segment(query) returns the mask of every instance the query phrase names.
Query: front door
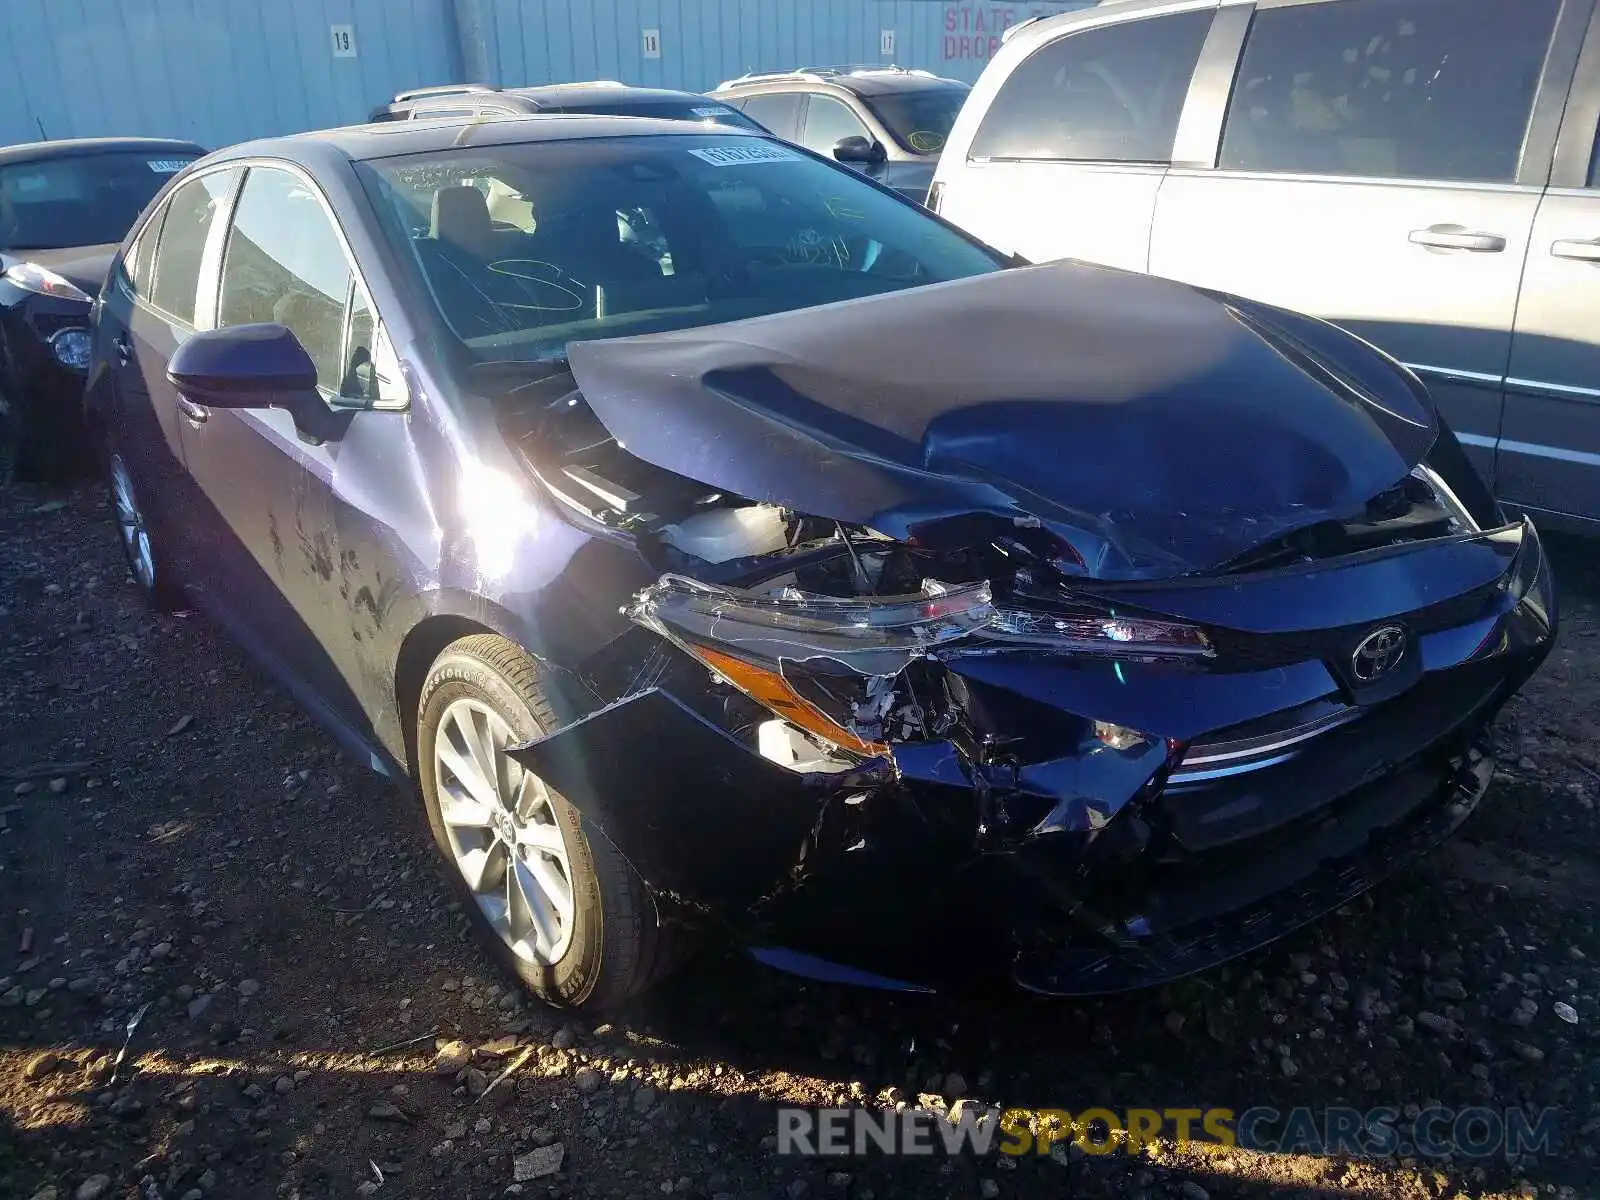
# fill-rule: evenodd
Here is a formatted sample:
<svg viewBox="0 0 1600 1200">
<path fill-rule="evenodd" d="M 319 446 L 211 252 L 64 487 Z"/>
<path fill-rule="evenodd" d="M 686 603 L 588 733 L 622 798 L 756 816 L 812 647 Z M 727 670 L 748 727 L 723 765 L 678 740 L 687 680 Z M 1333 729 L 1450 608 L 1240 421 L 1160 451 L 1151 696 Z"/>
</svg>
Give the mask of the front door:
<svg viewBox="0 0 1600 1200">
<path fill-rule="evenodd" d="M 1172 170 L 1158 196 L 1150 271 L 1331 319 L 1406 362 L 1427 380 L 1444 415 L 1481 471 L 1491 475 L 1519 282 L 1549 160 L 1531 162 L 1529 129 L 1561 0 L 1328 0 L 1259 8 L 1252 19 L 1223 126 L 1217 170 Z"/>
<path fill-rule="evenodd" d="M 849 137 L 865 138 L 869 143 L 878 139 L 848 105 L 835 97 L 819 93 L 810 93 L 806 99 L 799 143 L 829 160 L 834 160 L 834 150 L 840 141 Z M 884 161 L 872 163 L 853 163 L 845 164 L 881 182 L 885 172 Z"/>
<path fill-rule="evenodd" d="M 205 497 L 209 522 L 203 530 L 207 605 L 253 652 L 266 659 L 320 716 L 346 715 L 357 707 L 330 648 L 350 629 L 329 627 L 328 605 L 338 552 L 326 485 L 338 447 L 337 440 L 316 441 L 299 431 L 289 412 L 278 408 L 221 409 L 186 402 L 184 449 L 189 468 Z M 319 191 L 295 171 L 271 166 L 252 166 L 247 173 L 225 239 L 211 308 L 205 314 L 217 328 L 256 322 L 279 322 L 296 335 L 317 366 L 319 391 L 330 403 L 338 397 L 345 372 L 344 342 L 354 272 Z"/>
</svg>

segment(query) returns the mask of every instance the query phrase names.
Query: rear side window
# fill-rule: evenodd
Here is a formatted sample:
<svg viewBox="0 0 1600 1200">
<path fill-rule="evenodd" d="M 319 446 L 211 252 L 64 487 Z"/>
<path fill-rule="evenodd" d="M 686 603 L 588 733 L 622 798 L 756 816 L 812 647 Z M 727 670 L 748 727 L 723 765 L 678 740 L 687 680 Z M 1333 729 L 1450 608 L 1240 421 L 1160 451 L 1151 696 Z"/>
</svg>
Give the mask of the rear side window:
<svg viewBox="0 0 1600 1200">
<path fill-rule="evenodd" d="M 1178 121 L 1213 14 L 1207 9 L 1099 27 L 1072 34 L 1040 48 L 1013 71 L 994 98 L 973 141 L 969 154 L 974 158 L 1165 163 L 1169 161 Z"/>
<path fill-rule="evenodd" d="M 237 173 L 231 170 L 212 172 L 186 182 L 174 192 L 161 219 L 161 237 L 155 253 L 154 274 L 148 293 L 152 304 L 187 324 L 194 325 L 197 293 L 206 245 L 220 207 L 231 192 Z"/>
<path fill-rule="evenodd" d="M 345 311 L 353 278 L 343 247 L 323 204 L 309 186 L 287 171 L 254 167 L 247 176 L 227 242 L 221 277 L 218 318 L 219 327 L 258 322 L 278 322 L 294 333 L 317 366 L 319 385 L 338 393 L 346 373 L 342 355 Z"/>
<path fill-rule="evenodd" d="M 752 96 L 742 103 L 743 111 L 763 127 L 778 136 L 790 140 L 795 140 L 798 130 L 798 115 L 802 95 L 798 93 L 778 93 Z"/>
<path fill-rule="evenodd" d="M 151 266 L 165 214 L 165 207 L 150 218 L 136 240 L 123 257 L 121 266 L 123 286 L 136 297 L 146 295 L 151 275 Z"/>
<path fill-rule="evenodd" d="M 1502 183 L 1513 181 L 1560 1 L 1555 0 L 1342 0 L 1332 3 L 1261 10 L 1253 18 L 1227 114 L 1220 163 L 1224 169 Z"/>
</svg>

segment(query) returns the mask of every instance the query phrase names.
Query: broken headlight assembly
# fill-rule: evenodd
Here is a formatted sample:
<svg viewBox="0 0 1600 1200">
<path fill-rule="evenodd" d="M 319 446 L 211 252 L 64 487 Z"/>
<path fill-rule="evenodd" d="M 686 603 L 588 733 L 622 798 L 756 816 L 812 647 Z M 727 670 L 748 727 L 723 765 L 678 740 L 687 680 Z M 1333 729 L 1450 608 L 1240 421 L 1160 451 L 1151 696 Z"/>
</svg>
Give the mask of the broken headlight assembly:
<svg viewBox="0 0 1600 1200">
<path fill-rule="evenodd" d="M 1181 622 L 1115 613 L 1089 604 L 1047 613 L 1000 606 L 988 581 L 947 584 L 924 578 L 919 593 L 884 596 L 819 594 L 777 580 L 756 590 L 720 586 L 669 573 L 636 596 L 625 612 L 633 621 L 665 637 L 784 722 L 803 731 L 821 747 L 859 756 L 885 754 L 892 743 L 947 734 L 956 723 L 945 689 L 936 682 L 937 659 L 948 653 L 1034 651 L 1133 660 L 1210 658 L 1215 652 L 1202 629 Z M 1107 742 L 1121 749 L 1119 736 Z"/>
<path fill-rule="evenodd" d="M 934 648 L 982 629 L 995 615 L 987 582 L 948 588 L 928 580 L 920 595 L 889 597 L 838 597 L 805 593 L 788 586 L 766 593 L 710 585 L 672 573 L 636 596 L 626 613 L 632 620 L 664 636 L 779 717 L 830 744 L 859 755 L 883 754 L 885 730 L 897 696 L 892 682 L 914 661 Z"/>
</svg>

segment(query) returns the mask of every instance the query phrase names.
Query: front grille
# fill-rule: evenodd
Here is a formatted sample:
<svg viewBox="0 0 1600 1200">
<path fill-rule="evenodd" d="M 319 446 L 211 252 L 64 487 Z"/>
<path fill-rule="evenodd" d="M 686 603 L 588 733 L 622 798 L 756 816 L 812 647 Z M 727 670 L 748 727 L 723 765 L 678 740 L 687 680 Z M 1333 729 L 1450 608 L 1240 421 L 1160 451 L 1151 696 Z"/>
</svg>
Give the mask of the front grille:
<svg viewBox="0 0 1600 1200">
<path fill-rule="evenodd" d="M 1328 697 L 1209 735 L 1191 744 L 1171 777 L 1170 784 L 1179 785 L 1223 778 L 1269 767 L 1303 752 L 1310 741 L 1364 715 L 1361 709 Z"/>
<path fill-rule="evenodd" d="M 1503 668 L 1497 663 L 1471 665 L 1427 677 L 1401 696 L 1301 742 L 1287 759 L 1248 773 L 1223 778 L 1170 783 L 1159 799 L 1159 821 L 1169 836 L 1155 857 L 1173 865 L 1229 868 L 1216 857 L 1225 847 L 1252 856 L 1271 851 L 1258 840 L 1269 833 L 1294 839 L 1307 832 L 1300 826 L 1317 820 L 1342 797 L 1411 764 L 1455 731 L 1469 725 L 1503 693 Z"/>
</svg>

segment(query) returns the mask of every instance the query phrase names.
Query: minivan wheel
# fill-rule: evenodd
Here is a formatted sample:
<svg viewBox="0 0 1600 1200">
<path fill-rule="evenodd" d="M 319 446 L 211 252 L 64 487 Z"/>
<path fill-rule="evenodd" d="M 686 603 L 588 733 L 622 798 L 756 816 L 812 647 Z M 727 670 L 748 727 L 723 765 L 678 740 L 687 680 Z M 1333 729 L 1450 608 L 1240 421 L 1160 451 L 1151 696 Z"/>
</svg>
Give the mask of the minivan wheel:
<svg viewBox="0 0 1600 1200">
<path fill-rule="evenodd" d="M 124 554 L 133 577 L 151 604 L 162 611 L 173 611 L 183 606 L 181 594 L 158 552 L 147 523 L 131 473 L 120 451 L 113 446 L 107 449 L 105 459 L 109 496 Z"/>
<path fill-rule="evenodd" d="M 473 925 L 502 961 L 542 1000 L 560 1007 L 599 1011 L 646 988 L 666 966 L 669 937 L 641 880 L 603 836 L 593 834 L 568 800 L 506 754 L 507 748 L 549 732 L 559 725 L 547 698 L 538 666 L 523 650 L 495 635 L 473 635 L 453 643 L 437 658 L 421 690 L 417 731 L 417 772 L 430 828 Z"/>
</svg>

